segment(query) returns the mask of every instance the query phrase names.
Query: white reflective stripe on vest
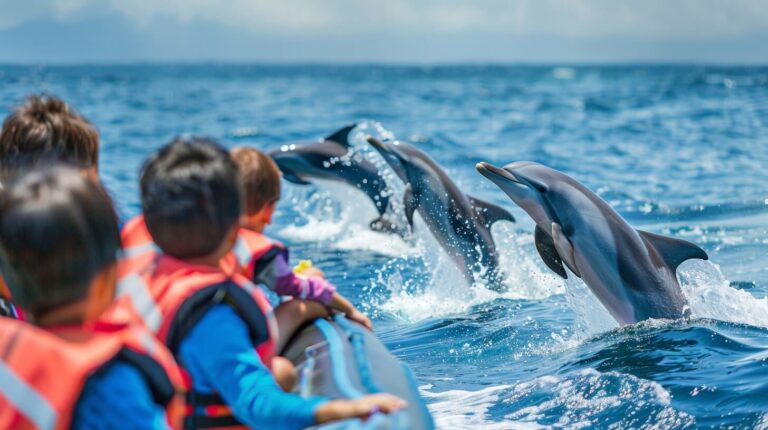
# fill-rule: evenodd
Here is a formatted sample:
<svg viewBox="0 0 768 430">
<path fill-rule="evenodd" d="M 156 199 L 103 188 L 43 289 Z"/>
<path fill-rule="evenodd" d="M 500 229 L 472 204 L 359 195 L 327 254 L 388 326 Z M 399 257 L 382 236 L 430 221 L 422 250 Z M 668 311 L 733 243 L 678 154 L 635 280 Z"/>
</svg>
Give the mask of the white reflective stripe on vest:
<svg viewBox="0 0 768 430">
<path fill-rule="evenodd" d="M 148 329 L 156 334 L 162 323 L 162 313 L 153 298 L 148 287 L 140 276 L 135 273 L 131 273 L 120 279 L 117 286 L 119 297 L 126 296 L 130 297 L 134 307 L 141 317 Z"/>
<path fill-rule="evenodd" d="M 277 338 L 279 334 L 277 323 L 274 314 L 274 310 L 272 306 L 270 306 L 269 309 L 262 310 L 267 321 L 268 328 L 271 337 Z M 252 296 L 256 295 L 255 294 L 255 290 L 260 290 L 264 288 L 262 285 L 257 285 L 247 280 L 246 280 L 238 285 L 242 288 Z M 269 303 L 269 299 L 264 296 L 265 300 Z"/>
<path fill-rule="evenodd" d="M 245 267 L 249 264 L 252 257 L 252 252 L 248 244 L 242 237 L 238 236 L 238 238 L 234 246 L 233 251 L 236 258 L 241 267 Z"/>
<path fill-rule="evenodd" d="M 147 253 L 151 252 L 155 252 L 160 253 L 160 250 L 154 242 L 151 242 L 144 244 L 126 248 L 122 249 L 122 258 L 131 258 Z"/>
<path fill-rule="evenodd" d="M 4 396 L 23 415 L 40 430 L 54 430 L 58 416 L 52 405 L 33 388 L 15 374 L 4 362 L 0 361 L 0 395 Z"/>
</svg>

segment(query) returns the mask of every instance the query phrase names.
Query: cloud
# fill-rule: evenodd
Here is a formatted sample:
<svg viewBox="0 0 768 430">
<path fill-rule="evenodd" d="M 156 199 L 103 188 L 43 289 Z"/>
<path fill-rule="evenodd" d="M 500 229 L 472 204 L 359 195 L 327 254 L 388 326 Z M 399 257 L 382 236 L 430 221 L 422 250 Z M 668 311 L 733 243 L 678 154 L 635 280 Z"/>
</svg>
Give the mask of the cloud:
<svg viewBox="0 0 768 430">
<path fill-rule="evenodd" d="M 525 0 L 392 0 L 377 2 L 353 0 L 199 0 L 68 0 L 0 0 L 0 27 L 9 28 L 37 19 L 72 20 L 84 14 L 119 14 L 141 27 L 150 26 L 159 19 L 174 19 L 180 22 L 200 22 L 213 23 L 256 34 L 293 35 L 337 34 L 346 35 L 403 33 L 408 34 L 441 34 L 474 33 L 522 35 L 541 34 L 575 37 L 678 37 L 687 38 L 731 36 L 760 32 L 768 29 L 768 8 L 762 0 Z"/>
</svg>

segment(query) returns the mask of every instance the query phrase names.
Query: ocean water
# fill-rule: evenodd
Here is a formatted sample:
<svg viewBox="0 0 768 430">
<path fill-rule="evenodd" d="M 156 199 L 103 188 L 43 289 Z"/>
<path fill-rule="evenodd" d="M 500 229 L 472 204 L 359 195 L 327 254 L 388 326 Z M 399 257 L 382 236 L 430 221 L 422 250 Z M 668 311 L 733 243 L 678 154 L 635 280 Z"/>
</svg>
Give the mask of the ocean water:
<svg viewBox="0 0 768 430">
<path fill-rule="evenodd" d="M 211 135 L 228 146 L 251 145 L 265 150 L 293 141 L 319 138 L 352 121 L 361 123 L 353 139 L 360 154 L 381 163 L 363 144 L 366 133 L 411 141 L 434 158 L 465 191 L 509 208 L 519 222 L 496 224 L 493 229 L 510 289 L 503 295 L 463 283 L 417 216 L 414 236 L 406 240 L 366 230 L 376 211 L 362 193 L 339 184 L 319 183 L 305 188 L 286 183 L 277 218 L 268 231 L 291 246 L 293 255 L 314 260 L 347 296 L 373 316 L 378 333 L 392 351 L 412 367 L 440 429 L 586 428 L 768 428 L 768 90 L 768 68 L 659 67 L 641 66 L 603 67 L 422 67 L 190 65 L 137 66 L 0 67 L 0 108 L 8 110 L 33 91 L 59 95 L 73 104 L 97 125 L 102 135 L 101 175 L 124 219 L 138 212 L 137 172 L 145 156 L 180 133 Z M 561 281 L 544 267 L 533 249 L 533 223 L 503 193 L 473 170 L 478 160 L 499 164 L 524 160 L 537 161 L 567 173 L 594 190 L 637 227 L 694 241 L 709 253 L 710 261 L 689 261 L 678 272 L 694 318 L 684 321 L 650 321 L 619 329 L 580 280 Z M 397 199 L 403 187 L 382 164 L 382 172 Z"/>
</svg>

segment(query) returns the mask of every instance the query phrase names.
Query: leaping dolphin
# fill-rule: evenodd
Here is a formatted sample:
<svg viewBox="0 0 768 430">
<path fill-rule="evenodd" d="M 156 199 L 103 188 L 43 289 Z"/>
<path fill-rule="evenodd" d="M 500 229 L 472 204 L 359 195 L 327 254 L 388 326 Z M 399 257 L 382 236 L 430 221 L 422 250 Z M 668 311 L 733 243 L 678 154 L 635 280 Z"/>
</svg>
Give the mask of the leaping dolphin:
<svg viewBox="0 0 768 430">
<path fill-rule="evenodd" d="M 376 207 L 379 217 L 369 223 L 372 230 L 387 232 L 402 232 L 393 220 L 397 218 L 387 212 L 390 207 L 388 187 L 375 166 L 365 158 L 350 156 L 349 134 L 357 125 L 351 124 L 318 141 L 284 145 L 268 153 L 277 164 L 286 180 L 299 185 L 308 185 L 313 178 L 342 182 L 358 188 L 366 194 Z"/>
<path fill-rule="evenodd" d="M 563 278 L 568 277 L 563 263 L 577 276 L 582 279 L 620 325 L 632 324 L 650 318 L 678 319 L 687 314 L 687 303 L 676 277 L 676 269 L 683 261 L 694 258 L 706 260 L 708 256 L 705 251 L 690 242 L 633 229 L 628 223 L 603 200 L 574 179 L 560 172 L 534 162 L 515 162 L 500 168 L 483 162 L 476 165 L 478 171 L 497 185 L 518 205 L 528 213 L 536 223 L 535 238 L 537 251 L 547 266 Z"/>
<path fill-rule="evenodd" d="M 404 209 L 409 225 L 413 228 L 413 214 L 417 210 L 432 233 L 462 272 L 470 284 L 475 281 L 475 273 L 481 273 L 491 289 L 502 290 L 496 247 L 490 232 L 491 225 L 498 220 L 514 221 L 513 216 L 506 210 L 496 205 L 469 196 L 463 193 L 440 167 L 425 153 L 406 143 L 397 141 L 384 143 L 372 137 L 368 137 L 368 141 L 383 157 L 406 186 L 404 197 Z"/>
</svg>

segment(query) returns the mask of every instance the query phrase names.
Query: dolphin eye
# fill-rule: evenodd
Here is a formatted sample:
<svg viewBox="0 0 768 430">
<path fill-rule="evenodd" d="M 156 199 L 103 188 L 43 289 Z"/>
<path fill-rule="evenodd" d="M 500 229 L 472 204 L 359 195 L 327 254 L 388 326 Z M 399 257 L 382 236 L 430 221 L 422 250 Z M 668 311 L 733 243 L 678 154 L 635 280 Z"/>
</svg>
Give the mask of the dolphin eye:
<svg viewBox="0 0 768 430">
<path fill-rule="evenodd" d="M 548 188 L 544 186 L 536 184 L 538 185 L 535 186 L 537 191 L 540 193 L 545 194 L 548 192 Z"/>
</svg>

